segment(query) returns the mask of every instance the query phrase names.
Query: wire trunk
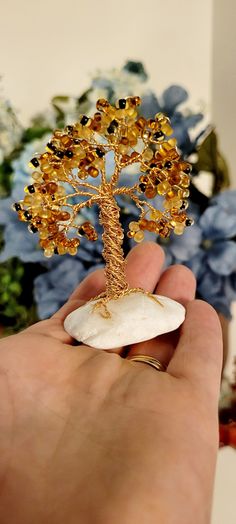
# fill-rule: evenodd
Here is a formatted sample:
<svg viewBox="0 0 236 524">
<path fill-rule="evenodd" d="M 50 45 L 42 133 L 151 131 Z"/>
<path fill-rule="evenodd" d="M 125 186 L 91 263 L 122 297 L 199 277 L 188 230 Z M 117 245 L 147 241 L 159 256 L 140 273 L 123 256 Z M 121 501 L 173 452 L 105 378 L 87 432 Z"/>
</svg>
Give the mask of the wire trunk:
<svg viewBox="0 0 236 524">
<path fill-rule="evenodd" d="M 120 223 L 120 209 L 113 195 L 111 184 L 106 184 L 101 187 L 100 196 L 100 215 L 99 213 L 100 222 L 103 227 L 103 234 L 102 236 L 104 249 L 102 253 L 105 261 L 106 293 L 106 297 L 109 299 L 116 298 L 123 294 L 129 287 L 126 279 L 124 254 L 122 246 L 123 244 L 124 233 Z"/>
</svg>

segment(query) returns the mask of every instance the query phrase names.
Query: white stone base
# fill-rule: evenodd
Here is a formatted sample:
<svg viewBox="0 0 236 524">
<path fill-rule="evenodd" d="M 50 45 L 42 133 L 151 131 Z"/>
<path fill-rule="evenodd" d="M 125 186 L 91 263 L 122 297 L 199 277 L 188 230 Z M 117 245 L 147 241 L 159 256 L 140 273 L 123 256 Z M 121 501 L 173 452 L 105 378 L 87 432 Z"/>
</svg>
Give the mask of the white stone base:
<svg viewBox="0 0 236 524">
<path fill-rule="evenodd" d="M 161 334 L 175 330 L 181 325 L 185 317 L 185 308 L 177 302 L 169 298 L 162 296 L 153 295 L 162 305 L 152 299 L 151 297 L 140 292 L 137 292 L 108 302 L 107 306 L 111 315 L 110 318 L 104 318 L 101 314 L 101 309 L 92 310 L 97 300 L 89 302 L 69 314 L 65 320 L 64 325 L 65 329 L 72 337 L 78 341 L 98 349 L 112 349 L 151 339 Z"/>
</svg>

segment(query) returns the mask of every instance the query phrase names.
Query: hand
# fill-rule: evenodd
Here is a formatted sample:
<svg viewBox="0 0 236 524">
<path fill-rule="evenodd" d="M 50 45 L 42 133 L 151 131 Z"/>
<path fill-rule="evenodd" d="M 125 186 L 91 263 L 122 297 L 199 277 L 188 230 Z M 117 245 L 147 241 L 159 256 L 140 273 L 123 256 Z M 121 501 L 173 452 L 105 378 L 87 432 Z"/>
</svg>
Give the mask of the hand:
<svg viewBox="0 0 236 524">
<path fill-rule="evenodd" d="M 220 382 L 222 354 L 221 330 L 216 313 L 208 304 L 194 300 L 195 284 L 193 275 L 187 268 L 180 266 L 171 267 L 161 274 L 164 253 L 156 244 L 146 243 L 134 249 L 128 256 L 127 275 L 131 285 L 171 297 L 185 304 L 187 309 L 186 319 L 179 332 L 175 332 L 129 348 L 120 348 L 116 353 L 92 349 L 83 345 L 73 347 L 73 341 L 63 328 L 63 320 L 68 313 L 101 291 L 104 285 L 103 271 L 97 270 L 83 281 L 65 306 L 49 320 L 40 322 L 20 333 L 2 340 L 0 345 L 0 524 L 173 524 L 209 524 L 215 464 L 218 445 L 218 430 L 217 407 Z M 128 361 L 130 356 L 137 353 L 152 355 L 168 365 L 167 372 L 159 372 L 145 364 Z"/>
</svg>

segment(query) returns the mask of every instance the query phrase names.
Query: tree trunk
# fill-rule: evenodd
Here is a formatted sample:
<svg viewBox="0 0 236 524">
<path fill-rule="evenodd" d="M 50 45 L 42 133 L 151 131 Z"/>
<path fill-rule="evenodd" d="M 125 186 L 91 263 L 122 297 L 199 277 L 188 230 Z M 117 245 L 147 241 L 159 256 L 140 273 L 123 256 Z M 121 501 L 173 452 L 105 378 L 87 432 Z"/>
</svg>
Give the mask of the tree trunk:
<svg viewBox="0 0 236 524">
<path fill-rule="evenodd" d="M 128 284 L 126 279 L 124 254 L 122 246 L 123 244 L 124 233 L 120 223 L 120 209 L 114 197 L 111 185 L 109 183 L 100 187 L 100 211 L 99 215 L 100 221 L 103 227 L 103 234 L 102 236 L 104 249 L 102 253 L 105 261 L 106 293 L 106 297 L 109 299 L 118 297 L 128 290 Z"/>
</svg>

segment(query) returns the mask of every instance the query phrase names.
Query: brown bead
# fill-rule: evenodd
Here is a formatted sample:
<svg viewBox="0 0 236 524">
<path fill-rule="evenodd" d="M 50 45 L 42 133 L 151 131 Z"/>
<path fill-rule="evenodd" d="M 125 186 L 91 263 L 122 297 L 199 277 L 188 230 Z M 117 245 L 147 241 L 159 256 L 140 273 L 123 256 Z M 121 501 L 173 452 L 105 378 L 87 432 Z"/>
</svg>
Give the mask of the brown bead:
<svg viewBox="0 0 236 524">
<path fill-rule="evenodd" d="M 140 229 L 145 230 L 147 228 L 148 220 L 144 218 L 142 218 L 139 222 Z"/>
<path fill-rule="evenodd" d="M 155 221 L 151 220 L 149 221 L 148 222 L 147 227 L 146 229 L 151 232 L 155 232 L 157 227 L 157 225 Z"/>
<path fill-rule="evenodd" d="M 46 185 L 47 193 L 52 194 L 53 194 L 57 191 L 58 185 L 56 183 L 52 182 L 51 182 Z"/>
<path fill-rule="evenodd" d="M 150 199 L 155 197 L 157 193 L 157 191 L 156 187 L 151 186 L 147 186 L 146 190 L 145 191 L 145 196 Z"/>
<path fill-rule="evenodd" d="M 69 220 L 71 216 L 69 212 L 65 211 L 63 211 L 58 214 L 58 219 L 64 221 L 65 221 Z"/>
<path fill-rule="evenodd" d="M 98 111 L 103 111 L 109 108 L 110 106 L 109 102 L 105 99 L 99 99 L 96 104 L 96 109 L 97 107 Z"/>
</svg>

